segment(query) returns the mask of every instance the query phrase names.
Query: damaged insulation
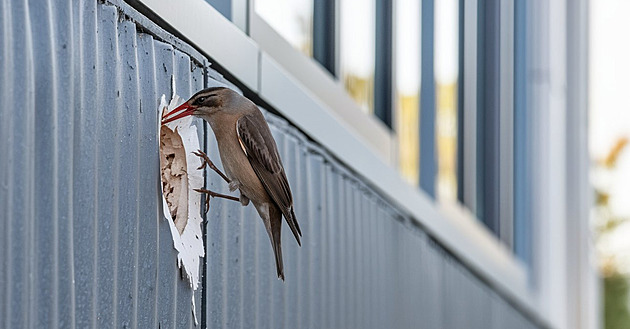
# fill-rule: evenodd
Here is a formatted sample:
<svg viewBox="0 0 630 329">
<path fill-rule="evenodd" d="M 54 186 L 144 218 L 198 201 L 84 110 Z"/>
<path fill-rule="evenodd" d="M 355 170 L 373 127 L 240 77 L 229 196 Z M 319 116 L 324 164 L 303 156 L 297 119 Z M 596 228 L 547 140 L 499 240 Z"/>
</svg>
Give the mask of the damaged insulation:
<svg viewBox="0 0 630 329">
<path fill-rule="evenodd" d="M 163 94 L 157 111 L 159 130 L 160 171 L 162 208 L 164 217 L 169 226 L 173 242 L 173 246 L 177 251 L 177 264 L 194 291 L 198 288 L 200 280 L 200 269 L 201 259 L 205 254 L 202 236 L 201 195 L 193 190 L 202 188 L 204 183 L 203 171 L 197 169 L 198 157 L 192 153 L 200 148 L 199 136 L 197 128 L 191 116 L 161 126 L 161 119 L 164 113 L 170 112 L 184 101 L 174 93 L 173 98 L 168 102 Z M 192 304 L 193 316 L 197 325 L 193 293 Z M 175 87 L 173 79 L 173 92 Z"/>
<path fill-rule="evenodd" d="M 173 221 L 180 235 L 182 234 L 187 224 L 188 218 L 188 196 L 189 190 L 187 168 L 186 153 L 181 136 L 177 132 L 177 128 L 173 130 L 166 126 L 161 126 L 160 133 L 160 163 L 162 183 L 162 191 L 170 212 Z"/>
</svg>

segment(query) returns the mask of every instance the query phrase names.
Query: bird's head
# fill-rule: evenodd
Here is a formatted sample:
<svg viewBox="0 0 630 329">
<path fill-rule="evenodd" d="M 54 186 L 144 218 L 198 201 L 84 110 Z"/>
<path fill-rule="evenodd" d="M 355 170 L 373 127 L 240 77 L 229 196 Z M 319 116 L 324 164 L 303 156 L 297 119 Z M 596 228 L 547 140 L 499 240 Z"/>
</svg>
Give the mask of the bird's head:
<svg viewBox="0 0 630 329">
<path fill-rule="evenodd" d="M 229 88 L 221 87 L 211 87 L 198 92 L 187 101 L 172 111 L 164 115 L 162 119 L 162 125 L 184 117 L 190 116 L 192 115 L 209 119 L 219 112 L 224 112 L 235 99 L 238 94 Z"/>
</svg>

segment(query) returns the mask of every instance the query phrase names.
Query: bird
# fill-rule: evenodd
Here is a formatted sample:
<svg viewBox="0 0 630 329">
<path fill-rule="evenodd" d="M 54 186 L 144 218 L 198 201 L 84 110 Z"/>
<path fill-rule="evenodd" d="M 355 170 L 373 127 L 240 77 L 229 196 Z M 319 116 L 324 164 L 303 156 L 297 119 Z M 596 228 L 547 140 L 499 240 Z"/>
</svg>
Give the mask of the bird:
<svg viewBox="0 0 630 329">
<path fill-rule="evenodd" d="M 228 183 L 231 193 L 238 189 L 240 193 L 239 198 L 199 188 L 195 191 L 207 194 L 206 201 L 206 212 L 208 208 L 209 197 L 219 197 L 240 202 L 245 207 L 251 201 L 262 219 L 274 252 L 278 279 L 284 281 L 284 276 L 281 243 L 282 216 L 284 217 L 300 247 L 302 233 L 295 214 L 292 194 L 276 144 L 265 118 L 255 103 L 231 89 L 224 87 L 210 87 L 196 93 L 188 100 L 162 117 L 162 125 L 191 115 L 205 120 L 210 126 L 214 133 L 225 174 L 216 167 L 204 152 L 200 150 L 194 153 L 202 159 L 201 169 L 207 165 L 221 176 Z"/>
</svg>

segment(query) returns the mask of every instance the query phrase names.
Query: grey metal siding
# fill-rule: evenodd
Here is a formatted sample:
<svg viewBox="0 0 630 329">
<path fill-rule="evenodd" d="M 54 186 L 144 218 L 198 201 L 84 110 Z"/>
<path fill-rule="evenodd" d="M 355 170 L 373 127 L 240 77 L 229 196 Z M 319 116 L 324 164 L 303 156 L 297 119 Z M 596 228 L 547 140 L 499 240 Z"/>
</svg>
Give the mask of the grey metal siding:
<svg viewBox="0 0 630 329">
<path fill-rule="evenodd" d="M 171 76 L 175 77 L 178 95 L 186 98 L 201 87 L 219 84 L 206 59 L 189 46 L 172 37 L 125 4 L 90 1 L 60 1 L 37 4 L 5 0 L 1 2 L 0 61 L 0 214 L 0 328 L 76 327 L 194 328 L 191 310 L 191 291 L 179 272 L 169 230 L 160 212 L 156 105 L 161 94 L 171 95 Z M 265 112 L 279 147 L 295 198 L 296 212 L 305 235 L 300 249 L 286 227 L 283 241 L 286 282 L 276 280 L 271 245 L 255 209 L 223 200 L 213 200 L 207 218 L 203 284 L 195 297 L 197 318 L 210 328 L 533 328 L 537 327 L 467 269 L 351 171 L 282 118 Z M 211 158 L 220 163 L 214 137 L 209 127 L 203 127 L 204 146 Z M 229 193 L 225 182 L 209 171 L 206 184 L 213 190 Z"/>
<path fill-rule="evenodd" d="M 2 328 L 80 327 L 130 327 L 137 323 L 139 327 L 191 327 L 191 291 L 180 277 L 168 227 L 162 223 L 158 201 L 157 117 L 155 112 L 159 94 L 170 94 L 171 73 L 175 75 L 184 94 L 203 86 L 204 67 L 192 65 L 189 56 L 145 34 L 137 34 L 137 25 L 123 17 L 117 7 L 89 2 L 48 2 L 28 5 L 24 2 L 5 2 L 2 7 L 3 25 L 2 123 L 2 201 L 3 279 Z"/>
</svg>

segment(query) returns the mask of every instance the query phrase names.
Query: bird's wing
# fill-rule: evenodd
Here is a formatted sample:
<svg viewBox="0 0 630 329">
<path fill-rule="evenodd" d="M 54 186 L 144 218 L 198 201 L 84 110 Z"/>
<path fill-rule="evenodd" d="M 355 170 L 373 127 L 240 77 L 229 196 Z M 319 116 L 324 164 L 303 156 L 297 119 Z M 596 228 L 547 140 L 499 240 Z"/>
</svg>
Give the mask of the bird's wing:
<svg viewBox="0 0 630 329">
<path fill-rule="evenodd" d="M 299 237 L 302 235 L 293 208 L 293 201 L 291 192 L 285 172 L 280 159 L 275 141 L 272 136 L 268 126 L 261 113 L 248 114 L 243 116 L 237 121 L 237 135 L 242 146 L 256 174 L 261 181 L 267 192 L 278 206 L 286 219 L 298 243 L 301 244 Z"/>
</svg>

